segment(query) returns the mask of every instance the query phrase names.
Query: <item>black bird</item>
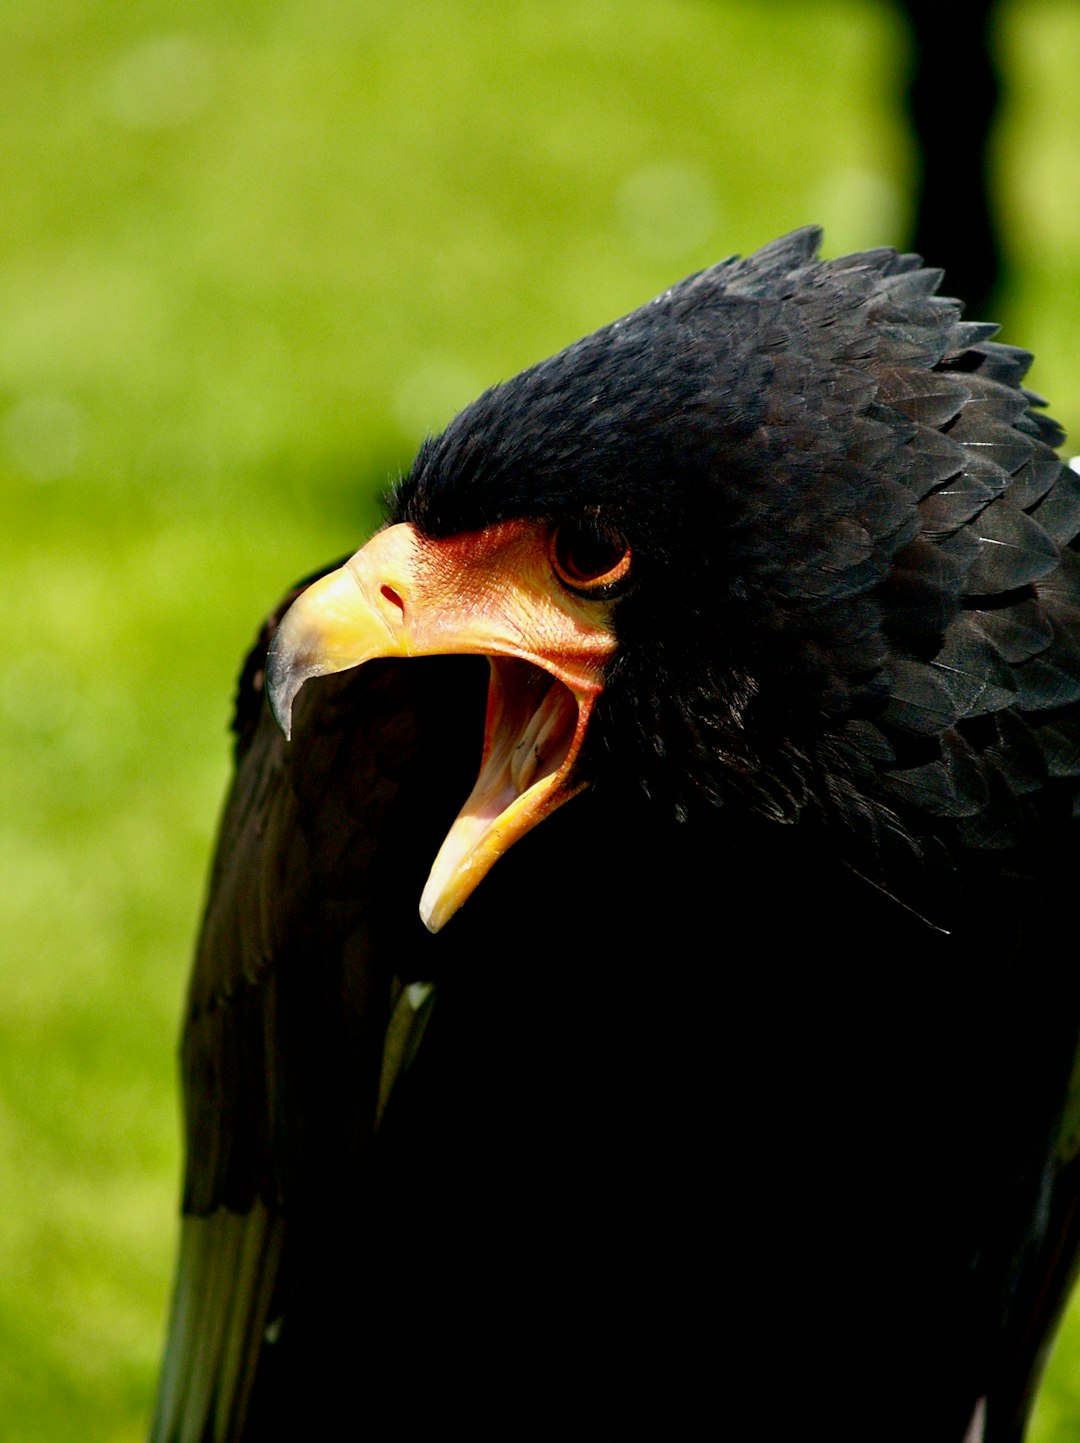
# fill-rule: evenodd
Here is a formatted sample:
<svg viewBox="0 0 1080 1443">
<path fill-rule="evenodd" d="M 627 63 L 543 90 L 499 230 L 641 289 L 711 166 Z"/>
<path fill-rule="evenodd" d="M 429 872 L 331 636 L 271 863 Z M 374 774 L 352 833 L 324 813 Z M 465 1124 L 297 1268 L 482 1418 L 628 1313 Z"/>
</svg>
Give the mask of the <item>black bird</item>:
<svg viewBox="0 0 1080 1443">
<path fill-rule="evenodd" d="M 178 1276 L 154 1440 L 470 1435 L 721 1436 L 1019 1440 L 1045 1348 L 1072 1281 L 1080 1116 L 1070 1091 L 1080 1013 L 1073 933 L 1080 740 L 1080 479 L 1054 454 L 1063 434 L 1021 382 L 1031 359 L 936 295 L 942 274 L 886 248 L 824 262 L 810 228 L 686 279 L 640 309 L 482 395 L 422 450 L 389 499 L 389 523 L 354 557 L 270 618 L 240 680 L 236 777 L 224 818 L 183 1038 L 187 1160 Z"/>
</svg>

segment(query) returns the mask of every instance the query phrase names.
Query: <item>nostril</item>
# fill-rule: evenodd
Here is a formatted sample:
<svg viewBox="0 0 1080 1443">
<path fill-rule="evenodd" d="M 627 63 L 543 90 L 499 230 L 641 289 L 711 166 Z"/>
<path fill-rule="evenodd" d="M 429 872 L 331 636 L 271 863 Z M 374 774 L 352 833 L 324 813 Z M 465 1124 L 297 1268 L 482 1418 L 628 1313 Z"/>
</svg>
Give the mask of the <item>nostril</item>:
<svg viewBox="0 0 1080 1443">
<path fill-rule="evenodd" d="M 399 610 L 403 617 L 405 608 L 403 600 L 397 592 L 390 585 L 381 585 L 381 592 L 382 596 Z"/>
</svg>

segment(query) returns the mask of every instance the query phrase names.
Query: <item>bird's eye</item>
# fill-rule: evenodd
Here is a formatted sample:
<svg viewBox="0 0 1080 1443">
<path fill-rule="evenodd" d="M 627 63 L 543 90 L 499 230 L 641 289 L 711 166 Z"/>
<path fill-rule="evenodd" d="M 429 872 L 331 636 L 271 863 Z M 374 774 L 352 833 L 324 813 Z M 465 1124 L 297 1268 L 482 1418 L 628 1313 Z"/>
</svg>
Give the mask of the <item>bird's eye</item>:
<svg viewBox="0 0 1080 1443">
<path fill-rule="evenodd" d="M 592 521 L 574 521 L 561 524 L 553 531 L 550 548 L 552 564 L 560 580 L 572 590 L 590 593 L 606 590 L 622 580 L 630 568 L 631 552 L 628 542 L 617 530 Z"/>
</svg>

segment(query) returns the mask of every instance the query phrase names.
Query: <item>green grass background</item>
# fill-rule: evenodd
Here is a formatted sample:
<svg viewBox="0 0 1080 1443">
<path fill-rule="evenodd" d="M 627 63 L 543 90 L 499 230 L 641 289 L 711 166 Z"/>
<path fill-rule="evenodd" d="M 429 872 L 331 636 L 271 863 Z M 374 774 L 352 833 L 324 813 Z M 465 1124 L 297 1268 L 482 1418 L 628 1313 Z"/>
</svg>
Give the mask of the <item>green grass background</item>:
<svg viewBox="0 0 1080 1443">
<path fill-rule="evenodd" d="M 212 832 L 228 770 L 227 717 L 236 664 L 264 612 L 292 579 L 359 544 L 375 517 L 373 498 L 424 436 L 479 390 L 644 300 L 684 273 L 813 219 L 827 225 L 826 253 L 908 239 L 911 155 L 898 100 L 906 51 L 891 7 L 874 3 L 708 3 L 704 0 L 392 0 L 139 0 L 125 6 L 58 0 L 6 0 L 0 11 L 0 554 L 4 616 L 0 685 L 0 1439 L 137 1440 L 146 1428 L 171 1269 L 178 1167 L 174 1042 Z M 1000 203 L 1013 272 L 1004 336 L 1037 350 L 1033 381 L 1075 433 L 1080 422 L 1076 336 L 1080 271 L 1079 16 L 1074 5 L 1028 0 L 1002 7 L 1000 48 L 1010 90 L 998 142 Z M 1037 1443 L 1073 1438 L 1080 1427 L 1080 1320 L 1073 1319 L 1055 1361 L 1033 1436 Z M 780 1315 L 773 1341 L 778 1388 L 795 1335 Z M 956 95 L 943 97 L 943 124 L 964 95 L 959 54 Z"/>
</svg>

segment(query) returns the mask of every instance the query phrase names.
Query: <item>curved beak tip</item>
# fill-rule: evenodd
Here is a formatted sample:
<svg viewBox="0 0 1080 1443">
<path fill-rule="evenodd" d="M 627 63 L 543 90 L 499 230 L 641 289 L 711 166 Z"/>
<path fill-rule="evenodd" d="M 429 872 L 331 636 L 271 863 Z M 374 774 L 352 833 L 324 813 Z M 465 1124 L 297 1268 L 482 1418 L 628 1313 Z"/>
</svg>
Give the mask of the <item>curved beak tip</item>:
<svg viewBox="0 0 1080 1443">
<path fill-rule="evenodd" d="M 291 740 L 291 723 L 293 702 L 305 678 L 305 668 L 296 664 L 295 656 L 288 654 L 286 648 L 279 646 L 280 629 L 272 643 L 268 654 L 266 668 L 266 693 L 271 712 L 286 741 Z"/>
<path fill-rule="evenodd" d="M 419 906 L 419 914 L 422 922 L 429 933 L 436 934 L 440 931 L 443 925 L 457 908 L 453 907 L 448 910 L 440 905 L 441 899 L 436 895 L 432 896 L 430 887 L 425 887 Z"/>
</svg>

